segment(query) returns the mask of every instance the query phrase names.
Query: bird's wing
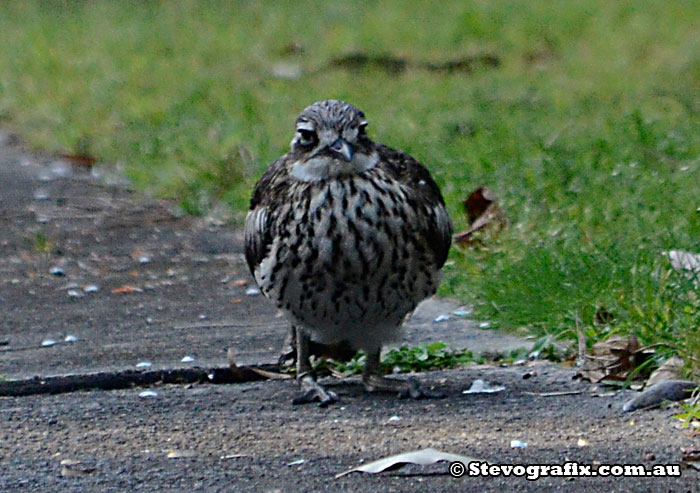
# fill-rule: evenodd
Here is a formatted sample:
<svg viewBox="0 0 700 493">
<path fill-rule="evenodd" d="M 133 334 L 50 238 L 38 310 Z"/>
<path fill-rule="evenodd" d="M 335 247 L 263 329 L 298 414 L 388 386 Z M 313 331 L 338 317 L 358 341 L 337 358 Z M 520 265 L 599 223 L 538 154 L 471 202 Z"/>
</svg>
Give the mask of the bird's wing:
<svg viewBox="0 0 700 493">
<path fill-rule="evenodd" d="M 407 153 L 378 144 L 378 150 L 386 171 L 392 174 L 394 178 L 402 183 L 407 191 L 408 199 L 414 207 L 423 208 L 423 213 L 417 216 L 423 219 L 419 225 L 419 230 L 428 246 L 433 252 L 437 266 L 442 267 L 446 261 L 451 244 L 453 227 L 442 196 L 440 190 L 427 169 Z"/>
<path fill-rule="evenodd" d="M 251 200 L 250 209 L 246 217 L 244 233 L 245 245 L 245 257 L 251 273 L 255 276 L 255 267 L 262 262 L 266 255 L 273 240 L 272 227 L 272 221 L 275 208 L 270 207 L 278 197 L 280 189 L 284 187 L 286 180 L 286 170 L 284 165 L 285 155 L 273 163 L 266 171 L 255 186 Z"/>
</svg>

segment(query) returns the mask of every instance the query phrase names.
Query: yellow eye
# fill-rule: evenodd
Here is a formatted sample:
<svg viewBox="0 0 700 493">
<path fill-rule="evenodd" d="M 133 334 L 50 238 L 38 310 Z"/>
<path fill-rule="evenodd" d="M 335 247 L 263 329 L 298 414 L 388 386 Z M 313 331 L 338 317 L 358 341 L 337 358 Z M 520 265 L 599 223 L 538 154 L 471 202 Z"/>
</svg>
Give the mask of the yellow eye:
<svg viewBox="0 0 700 493">
<path fill-rule="evenodd" d="M 299 129 L 298 131 L 300 138 L 298 142 L 302 145 L 310 145 L 316 142 L 317 138 L 316 134 L 314 131 L 306 129 Z"/>
</svg>

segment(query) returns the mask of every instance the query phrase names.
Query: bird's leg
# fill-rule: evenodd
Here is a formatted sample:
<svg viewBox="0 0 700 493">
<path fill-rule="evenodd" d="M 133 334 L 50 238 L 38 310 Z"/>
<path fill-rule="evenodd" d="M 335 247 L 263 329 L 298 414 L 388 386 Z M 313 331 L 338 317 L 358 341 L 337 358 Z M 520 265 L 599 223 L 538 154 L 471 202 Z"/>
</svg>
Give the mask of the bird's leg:
<svg viewBox="0 0 700 493">
<path fill-rule="evenodd" d="M 303 329 L 296 327 L 296 346 L 297 356 L 296 360 L 297 374 L 296 378 L 301 387 L 302 394 L 293 400 L 293 404 L 302 404 L 314 402 L 319 402 L 319 406 L 324 407 L 337 401 L 338 399 L 335 393 L 327 390 L 317 382 L 310 363 L 310 339 Z"/>
<path fill-rule="evenodd" d="M 406 380 L 400 380 L 388 378 L 381 375 L 380 358 L 381 347 L 367 353 L 365 366 L 363 374 L 363 380 L 365 387 L 368 392 L 397 392 L 400 398 L 405 398 L 409 397 L 413 399 L 430 398 L 444 398 L 443 393 L 430 391 L 423 388 L 415 377 L 410 377 Z"/>
<path fill-rule="evenodd" d="M 285 351 L 278 357 L 278 365 L 280 372 L 287 368 L 290 368 L 296 364 L 297 358 L 296 342 L 297 332 L 297 328 L 294 324 L 291 327 L 290 335 L 285 342 L 285 347 L 289 349 Z"/>
</svg>

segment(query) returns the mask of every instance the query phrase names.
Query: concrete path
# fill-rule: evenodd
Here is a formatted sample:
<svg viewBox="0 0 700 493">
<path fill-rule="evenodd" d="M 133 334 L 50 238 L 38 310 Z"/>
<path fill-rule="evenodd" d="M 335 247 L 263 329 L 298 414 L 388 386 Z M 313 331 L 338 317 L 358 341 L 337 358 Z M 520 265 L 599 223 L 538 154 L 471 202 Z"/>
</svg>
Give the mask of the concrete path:
<svg viewBox="0 0 700 493">
<path fill-rule="evenodd" d="M 341 402 L 327 409 L 291 406 L 297 386 L 288 380 L 225 385 L 169 385 L 152 387 L 155 396 L 142 397 L 143 388 L 0 398 L 0 491 L 194 491 L 318 491 L 322 490 L 449 491 L 555 490 L 592 491 L 697 490 L 697 473 L 684 468 L 682 478 L 544 478 L 534 482 L 521 478 L 450 478 L 446 465 L 410 468 L 373 477 L 355 474 L 336 480 L 333 475 L 364 462 L 428 446 L 497 463 L 562 463 L 570 459 L 588 463 L 678 463 L 681 447 L 698 446 L 698 437 L 679 429 L 671 408 L 622 416 L 619 408 L 630 392 L 615 393 L 572 380 L 573 371 L 537 362 L 527 366 L 506 368 L 480 367 L 422 374 L 417 377 L 449 393 L 445 400 L 407 401 L 386 395 L 366 395 L 356 379 L 327 381 L 341 396 Z M 148 199 L 123 186 L 110 186 L 92 176 L 109 168 L 79 169 L 60 159 L 28 153 L 13 137 L 0 132 L 0 377 L 11 379 L 124 371 L 148 361 L 149 370 L 225 366 L 227 348 L 233 348 L 240 363 L 272 363 L 283 347 L 288 326 L 268 301 L 249 292 L 254 286 L 243 261 L 241 234 L 213 220 L 178 216 L 171 203 Z M 475 322 L 453 314 L 461 306 L 435 298 L 423 304 L 407 324 L 404 344 L 439 341 L 476 351 L 507 351 L 527 344 L 518 338 L 478 328 Z M 478 377 L 506 388 L 496 394 L 462 394 Z M 511 449 L 511 439 L 529 443 L 527 448 Z M 448 321 L 434 322 L 439 315 L 451 315 Z"/>
</svg>

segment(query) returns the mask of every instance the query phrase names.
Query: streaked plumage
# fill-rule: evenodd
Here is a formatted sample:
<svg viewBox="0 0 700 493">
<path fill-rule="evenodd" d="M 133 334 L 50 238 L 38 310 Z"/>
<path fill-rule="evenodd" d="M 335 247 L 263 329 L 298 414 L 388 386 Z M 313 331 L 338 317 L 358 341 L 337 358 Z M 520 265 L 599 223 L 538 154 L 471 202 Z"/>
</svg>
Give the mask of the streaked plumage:
<svg viewBox="0 0 700 493">
<path fill-rule="evenodd" d="M 277 304 L 306 339 L 297 350 L 301 373 L 308 373 L 308 338 L 326 344 L 342 343 L 378 356 L 382 344 L 397 338 L 403 318 L 422 300 L 435 292 L 440 280 L 439 270 L 444 263 L 450 246 L 452 227 L 439 190 L 427 170 L 407 154 L 373 142 L 365 134 L 366 120 L 363 113 L 350 104 L 331 100 L 317 103 L 306 108 L 297 119 L 296 132 L 290 151 L 272 164 L 255 187 L 245 227 L 246 257 L 250 269 L 263 293 Z M 379 368 L 368 368 L 367 376 Z"/>
</svg>

